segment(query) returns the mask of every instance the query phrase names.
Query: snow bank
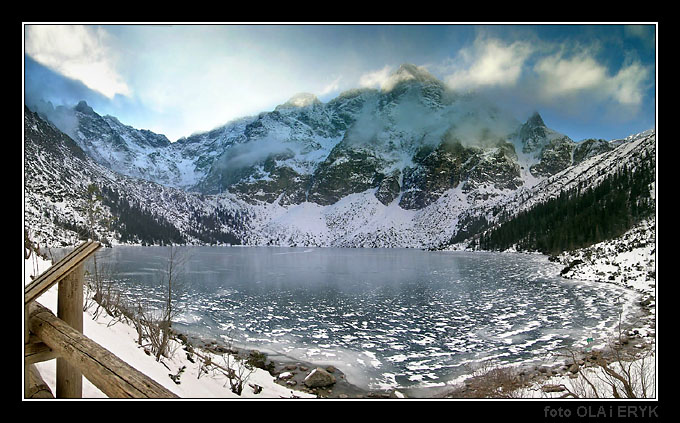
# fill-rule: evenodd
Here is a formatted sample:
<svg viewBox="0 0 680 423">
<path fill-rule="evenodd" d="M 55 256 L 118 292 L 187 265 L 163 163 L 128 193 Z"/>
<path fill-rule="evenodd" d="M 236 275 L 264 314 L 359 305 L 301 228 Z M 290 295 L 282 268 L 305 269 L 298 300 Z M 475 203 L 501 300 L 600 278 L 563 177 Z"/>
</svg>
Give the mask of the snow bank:
<svg viewBox="0 0 680 423">
<path fill-rule="evenodd" d="M 104 312 L 95 320 L 90 309 L 84 313 L 83 332 L 88 337 L 113 353 L 131 366 L 148 376 L 181 398 L 219 399 L 224 398 L 315 398 L 314 395 L 289 389 L 274 382 L 275 378 L 262 369 L 256 369 L 247 379 L 241 396 L 231 392 L 228 378 L 223 373 L 214 371 L 201 373 L 200 367 L 203 362 L 194 355 L 192 364 L 179 343 L 172 341 L 171 351 L 175 351 L 171 358 L 164 358 L 160 362 L 156 362 L 155 358 L 146 354 L 143 349 L 136 344 L 137 334 L 133 327 L 121 321 L 110 325 L 112 318 Z M 24 262 L 24 281 L 26 285 L 32 280 L 31 275 L 38 275 L 51 266 L 50 262 L 38 257 L 32 257 Z M 42 377 L 54 394 L 56 389 L 56 359 L 35 364 Z M 57 284 L 38 298 L 38 302 L 56 314 L 57 298 Z M 102 392 L 83 377 L 83 398 L 107 398 Z M 206 352 L 200 352 L 205 356 L 209 356 L 214 363 L 226 367 L 223 357 Z M 186 366 L 179 379 L 180 384 L 176 384 L 168 375 L 176 375 L 183 366 Z M 256 394 L 250 384 L 262 387 L 261 391 Z"/>
</svg>

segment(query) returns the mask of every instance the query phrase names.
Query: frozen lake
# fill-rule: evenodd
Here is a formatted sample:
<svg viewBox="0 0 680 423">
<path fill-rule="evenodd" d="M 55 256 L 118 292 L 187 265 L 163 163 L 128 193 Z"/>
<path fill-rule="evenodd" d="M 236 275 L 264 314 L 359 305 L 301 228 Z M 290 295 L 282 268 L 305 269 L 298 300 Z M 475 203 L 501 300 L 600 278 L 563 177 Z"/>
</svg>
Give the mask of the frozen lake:
<svg viewBox="0 0 680 423">
<path fill-rule="evenodd" d="M 574 344 L 585 345 L 587 337 L 604 343 L 607 332 L 616 328 L 620 310 L 633 299 L 633 294 L 612 285 L 564 280 L 558 276 L 562 266 L 551 263 L 542 255 L 477 252 L 434 252 L 409 249 L 356 249 L 257 247 L 181 247 L 180 251 L 186 260 L 181 269 L 184 293 L 180 302 L 182 313 L 173 325 L 180 331 L 212 339 L 235 338 L 234 344 L 287 355 L 292 358 L 320 364 L 333 364 L 345 372 L 349 381 L 360 386 L 375 388 L 405 388 L 437 386 L 469 372 L 469 366 L 481 360 L 492 360 L 506 364 L 525 362 L 543 358 L 551 351 Z M 98 263 L 110 268 L 122 288 L 132 297 L 161 298 L 158 269 L 167 266 L 168 247 L 119 247 L 102 250 Z"/>
</svg>

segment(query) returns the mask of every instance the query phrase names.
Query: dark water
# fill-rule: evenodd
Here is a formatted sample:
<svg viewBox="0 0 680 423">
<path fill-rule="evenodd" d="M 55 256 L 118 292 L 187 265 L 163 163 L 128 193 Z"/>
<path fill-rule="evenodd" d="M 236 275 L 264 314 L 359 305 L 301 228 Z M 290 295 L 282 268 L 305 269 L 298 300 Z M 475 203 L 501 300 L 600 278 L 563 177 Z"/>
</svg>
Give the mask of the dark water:
<svg viewBox="0 0 680 423">
<path fill-rule="evenodd" d="M 632 294 L 608 284 L 567 281 L 558 277 L 561 268 L 540 255 L 472 252 L 432 252 L 409 249 L 358 249 L 247 247 L 186 247 L 181 250 L 182 312 L 174 326 L 184 332 L 212 339 L 234 339 L 235 344 L 283 354 L 298 359 L 321 364 L 334 364 L 346 373 L 349 381 L 361 386 L 374 388 L 438 386 L 469 371 L 469 366 L 484 359 L 509 364 L 544 358 L 547 353 L 574 343 L 584 345 L 587 338 L 604 342 L 607 332 L 616 327 L 620 311 L 633 300 Z M 168 264 L 168 247 L 113 247 L 99 255 L 99 263 L 111 269 L 120 286 L 132 297 L 162 298 L 159 270 Z"/>
</svg>

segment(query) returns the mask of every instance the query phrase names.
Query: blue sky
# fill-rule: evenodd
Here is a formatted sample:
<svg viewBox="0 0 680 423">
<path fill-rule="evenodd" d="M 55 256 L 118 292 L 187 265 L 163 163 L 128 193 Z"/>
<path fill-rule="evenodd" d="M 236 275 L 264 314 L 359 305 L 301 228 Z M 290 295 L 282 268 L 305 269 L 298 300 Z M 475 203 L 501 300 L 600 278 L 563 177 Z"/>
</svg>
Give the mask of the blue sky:
<svg viewBox="0 0 680 423">
<path fill-rule="evenodd" d="M 345 90 L 360 87 L 379 87 L 403 62 L 423 66 L 457 92 L 478 92 L 512 111 L 523 122 L 533 111 L 539 111 L 548 126 L 577 140 L 588 138 L 620 138 L 655 126 L 656 52 L 655 25 L 413 25 L 409 24 L 387 25 L 215 25 L 60 25 L 24 24 L 24 91 L 27 102 L 39 99 L 69 106 L 85 99 L 98 113 L 115 115 L 122 123 L 164 134 L 172 141 L 192 133 L 207 131 L 236 118 L 271 110 L 299 92 L 311 92 L 325 103 Z"/>
</svg>

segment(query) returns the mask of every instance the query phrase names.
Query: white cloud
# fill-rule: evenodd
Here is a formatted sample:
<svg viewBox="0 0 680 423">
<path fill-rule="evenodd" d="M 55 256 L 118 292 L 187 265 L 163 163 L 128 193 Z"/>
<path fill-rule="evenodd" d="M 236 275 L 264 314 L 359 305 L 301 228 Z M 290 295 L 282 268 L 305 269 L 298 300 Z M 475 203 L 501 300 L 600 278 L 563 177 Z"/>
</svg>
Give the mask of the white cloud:
<svg viewBox="0 0 680 423">
<path fill-rule="evenodd" d="M 638 63 L 634 63 L 623 68 L 613 77 L 609 80 L 610 90 L 614 96 L 621 104 L 628 105 L 640 105 L 642 102 L 644 86 L 645 82 L 649 76 L 650 71 Z"/>
<path fill-rule="evenodd" d="M 648 44 L 649 47 L 654 47 L 655 41 L 655 27 L 652 25 L 628 25 L 624 26 L 624 36 L 638 38 L 644 42 Z"/>
<path fill-rule="evenodd" d="M 359 79 L 359 83 L 362 88 L 381 88 L 389 80 L 393 70 L 393 67 L 386 65 L 382 69 L 371 72 L 361 75 Z"/>
<path fill-rule="evenodd" d="M 558 43 L 538 40 L 531 42 L 525 40 L 509 42 L 486 36 L 479 36 L 471 45 L 460 50 L 455 57 L 442 62 L 437 68 L 447 85 L 455 90 L 491 90 L 496 95 L 504 95 L 530 103 L 535 107 L 554 106 L 575 112 L 594 105 L 606 106 L 613 112 L 619 112 L 623 106 L 631 111 L 641 107 L 649 79 L 651 69 L 633 60 L 628 60 L 618 69 L 612 69 L 597 58 L 598 44 L 587 45 Z M 634 34 L 640 28 L 631 28 Z"/>
<path fill-rule="evenodd" d="M 337 92 L 340 88 L 340 84 L 339 86 L 340 80 L 343 78 L 340 76 L 331 81 L 330 83 L 323 87 L 319 94 L 321 96 L 334 92 Z"/>
<path fill-rule="evenodd" d="M 385 92 L 389 92 L 401 82 L 414 79 L 421 80 L 426 80 L 434 78 L 425 66 L 419 66 L 405 63 L 400 66 L 396 71 L 393 71 L 394 67 L 387 65 L 381 69 L 361 75 L 359 79 L 359 85 L 364 88 L 378 88 Z"/>
<path fill-rule="evenodd" d="M 638 63 L 632 63 L 622 67 L 615 75 L 610 75 L 607 68 L 585 52 L 566 59 L 561 53 L 542 58 L 536 62 L 534 67 L 538 80 L 539 93 L 544 100 L 558 101 L 585 94 L 603 100 L 613 100 L 621 105 L 630 106 L 639 106 L 643 96 L 644 82 L 647 78 L 649 71 Z"/>
<path fill-rule="evenodd" d="M 26 25 L 25 30 L 25 53 L 40 63 L 69 78 L 81 81 L 88 87 L 103 94 L 109 98 L 113 98 L 116 94 L 129 95 L 131 90 L 117 71 L 115 65 L 115 54 L 109 45 L 108 33 L 98 28 L 93 28 L 81 25 Z"/>
<path fill-rule="evenodd" d="M 546 57 L 539 60 L 534 67 L 540 81 L 543 93 L 549 97 L 562 95 L 597 88 L 606 78 L 606 69 L 592 58 L 584 54 L 570 58 L 563 58 L 561 54 Z"/>
<path fill-rule="evenodd" d="M 457 60 L 451 62 L 451 73 L 443 79 L 452 89 L 474 89 L 479 87 L 500 86 L 508 86 L 515 85 L 521 76 L 525 62 L 532 53 L 533 49 L 530 44 L 519 41 L 507 44 L 495 39 L 484 39 L 478 38 L 471 47 L 463 49 L 459 52 Z"/>
</svg>

